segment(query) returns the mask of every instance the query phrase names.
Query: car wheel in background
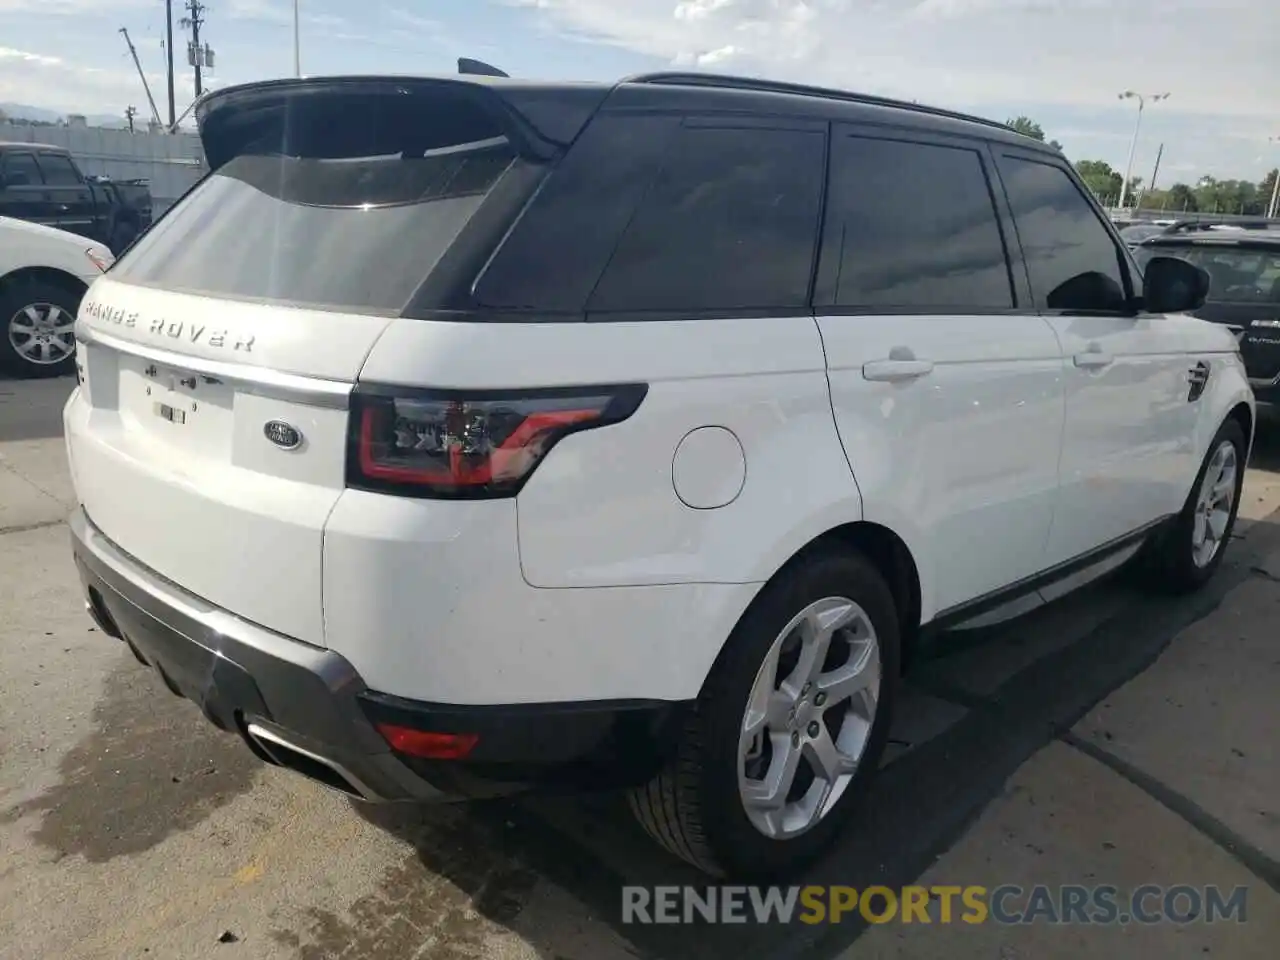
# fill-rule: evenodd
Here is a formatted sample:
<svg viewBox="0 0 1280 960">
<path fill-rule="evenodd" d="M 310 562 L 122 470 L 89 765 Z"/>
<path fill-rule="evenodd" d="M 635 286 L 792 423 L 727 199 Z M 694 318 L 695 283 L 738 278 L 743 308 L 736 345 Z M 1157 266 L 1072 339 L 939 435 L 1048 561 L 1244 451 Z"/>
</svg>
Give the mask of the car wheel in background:
<svg viewBox="0 0 1280 960">
<path fill-rule="evenodd" d="M 74 323 L 83 292 L 76 292 L 67 287 L 40 280 L 22 280 L 0 288 L 0 368 L 18 377 L 57 377 L 73 372 L 75 348 Z"/>
</svg>

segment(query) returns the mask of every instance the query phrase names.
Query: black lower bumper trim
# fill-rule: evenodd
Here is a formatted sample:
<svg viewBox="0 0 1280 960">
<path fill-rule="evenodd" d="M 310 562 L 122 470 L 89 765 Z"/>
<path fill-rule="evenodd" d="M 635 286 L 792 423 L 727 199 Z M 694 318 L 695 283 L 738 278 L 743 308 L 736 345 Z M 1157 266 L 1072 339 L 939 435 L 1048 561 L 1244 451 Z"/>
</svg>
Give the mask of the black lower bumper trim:
<svg viewBox="0 0 1280 960">
<path fill-rule="evenodd" d="M 471 706 L 423 703 L 366 691 L 359 697 L 366 714 L 375 724 L 387 723 L 427 732 L 476 735 L 479 739 L 464 761 L 439 761 L 403 756 L 404 762 L 444 789 L 467 791 L 467 782 L 520 783 L 535 787 L 580 789 L 639 785 L 651 779 L 674 752 L 691 704 L 687 702 L 628 700 Z"/>
<path fill-rule="evenodd" d="M 414 800 L 492 796 L 541 787 L 595 789 L 642 783 L 653 777 L 674 748 L 688 704 L 649 701 L 467 706 L 422 703 L 370 691 L 352 664 L 334 651 L 313 647 L 249 623 L 186 592 L 150 570 L 107 539 L 81 509 L 70 520 L 73 548 L 92 618 L 106 634 L 125 641 L 138 659 L 156 670 L 169 690 L 195 703 L 215 726 L 240 733 L 258 756 L 369 800 Z M 375 727 L 383 722 L 423 731 L 479 735 L 475 748 L 465 760 L 424 760 L 394 752 Z"/>
</svg>

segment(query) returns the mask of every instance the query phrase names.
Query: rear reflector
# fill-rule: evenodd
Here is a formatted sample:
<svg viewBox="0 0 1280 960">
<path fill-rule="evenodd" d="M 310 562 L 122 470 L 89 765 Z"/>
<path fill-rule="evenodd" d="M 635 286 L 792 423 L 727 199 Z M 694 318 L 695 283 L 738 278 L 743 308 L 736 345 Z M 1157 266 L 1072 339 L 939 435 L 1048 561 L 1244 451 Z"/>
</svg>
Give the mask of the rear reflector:
<svg viewBox="0 0 1280 960">
<path fill-rule="evenodd" d="M 433 498 L 495 498 L 515 495 L 558 440 L 574 432 L 601 427 L 628 419 L 639 406 L 647 390 L 645 384 L 549 390 L 467 393 L 360 386 L 352 396 L 352 432 L 348 463 L 348 483 L 351 487 Z"/>
<path fill-rule="evenodd" d="M 466 758 L 480 740 L 477 734 L 453 734 L 422 731 L 391 724 L 377 724 L 377 730 L 394 750 L 407 755 L 426 759 L 457 760 Z"/>
</svg>

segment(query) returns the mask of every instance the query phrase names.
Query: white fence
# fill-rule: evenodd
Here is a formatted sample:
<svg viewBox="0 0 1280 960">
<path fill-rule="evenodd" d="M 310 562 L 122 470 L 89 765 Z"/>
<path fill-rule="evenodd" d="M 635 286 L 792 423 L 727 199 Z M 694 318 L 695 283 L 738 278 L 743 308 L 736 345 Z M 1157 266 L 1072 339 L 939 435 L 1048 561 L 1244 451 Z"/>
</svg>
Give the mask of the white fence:
<svg viewBox="0 0 1280 960">
<path fill-rule="evenodd" d="M 67 147 L 84 173 L 120 179 L 144 179 L 149 181 L 156 216 L 187 190 L 202 174 L 203 157 L 198 136 L 192 133 L 165 134 L 80 126 L 38 126 L 0 122 L 0 141 L 35 142 Z"/>
</svg>

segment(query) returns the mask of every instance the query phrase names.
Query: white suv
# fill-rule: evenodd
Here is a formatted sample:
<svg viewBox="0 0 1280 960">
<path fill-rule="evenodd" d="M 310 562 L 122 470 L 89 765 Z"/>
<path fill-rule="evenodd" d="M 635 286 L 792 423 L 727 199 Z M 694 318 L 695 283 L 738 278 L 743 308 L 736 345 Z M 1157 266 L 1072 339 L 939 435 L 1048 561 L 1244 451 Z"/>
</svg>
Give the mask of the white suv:
<svg viewBox="0 0 1280 960">
<path fill-rule="evenodd" d="M 535 84 L 480 77 L 277 81 L 219 90 L 198 111 L 210 173 L 95 285 L 78 315 L 80 386 L 65 410 L 66 438 L 81 507 L 71 525 L 92 616 L 223 729 L 238 732 L 259 756 L 371 801 L 490 795 L 543 786 L 629 787 L 639 819 L 670 850 L 713 874 L 756 877 L 788 872 L 824 851 L 873 775 L 887 735 L 901 664 L 926 631 L 1023 610 L 1147 550 L 1148 569 L 1166 587 L 1190 590 L 1214 573 L 1229 538 L 1253 430 L 1254 402 L 1230 331 L 1180 314 L 1204 301 L 1208 275 L 1181 260 L 1153 259 L 1142 277 L 1102 211 L 1060 154 L 989 121 L 859 95 L 730 78 L 659 73 L 612 84 Z"/>
</svg>

